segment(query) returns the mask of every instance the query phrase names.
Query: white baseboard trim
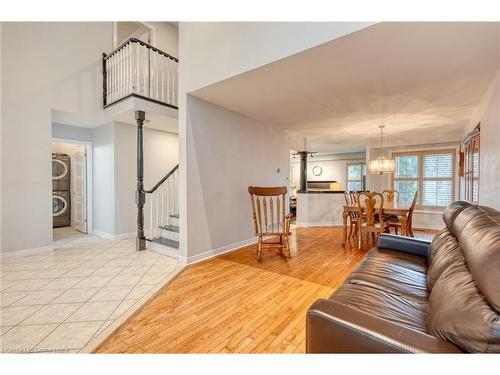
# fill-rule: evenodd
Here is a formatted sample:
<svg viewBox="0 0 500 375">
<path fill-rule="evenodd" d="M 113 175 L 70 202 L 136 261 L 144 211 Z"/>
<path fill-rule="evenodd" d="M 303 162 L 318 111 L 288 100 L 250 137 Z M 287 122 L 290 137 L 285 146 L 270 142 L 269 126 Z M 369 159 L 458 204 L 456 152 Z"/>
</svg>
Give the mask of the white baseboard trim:
<svg viewBox="0 0 500 375">
<path fill-rule="evenodd" d="M 94 234 L 105 239 L 114 240 L 114 235 L 110 234 L 111 233 L 103 232 L 95 229 L 91 232 Z"/>
<path fill-rule="evenodd" d="M 47 246 L 39 247 L 35 248 L 19 250 L 0 254 L 0 259 L 5 259 L 15 257 L 33 255 L 39 254 L 41 253 L 52 252 L 54 249 L 53 245 L 49 245 Z"/>
<path fill-rule="evenodd" d="M 111 240 L 121 240 L 126 239 L 133 238 L 137 235 L 136 234 L 135 232 L 128 233 L 124 233 L 115 235 L 105 232 L 93 229 L 92 233 L 100 237 Z"/>
<path fill-rule="evenodd" d="M 296 227 L 315 227 L 334 226 L 341 226 L 344 224 L 341 222 L 327 222 L 309 223 L 301 223 L 297 222 L 296 225 Z"/>
<path fill-rule="evenodd" d="M 147 241 L 146 244 L 146 249 L 149 250 L 153 251 L 172 258 L 179 260 L 180 256 L 179 250 L 171 247 L 154 242 L 151 242 Z"/>
<path fill-rule="evenodd" d="M 245 247 L 256 243 L 258 238 L 254 237 L 234 244 L 228 245 L 215 249 L 199 254 L 185 258 L 187 257 L 178 256 L 180 261 L 184 261 L 188 264 L 193 264 L 213 257 Z"/>
<path fill-rule="evenodd" d="M 114 240 L 121 240 L 128 239 L 136 237 L 136 232 L 131 232 L 129 233 L 125 233 L 114 235 Z"/>
</svg>

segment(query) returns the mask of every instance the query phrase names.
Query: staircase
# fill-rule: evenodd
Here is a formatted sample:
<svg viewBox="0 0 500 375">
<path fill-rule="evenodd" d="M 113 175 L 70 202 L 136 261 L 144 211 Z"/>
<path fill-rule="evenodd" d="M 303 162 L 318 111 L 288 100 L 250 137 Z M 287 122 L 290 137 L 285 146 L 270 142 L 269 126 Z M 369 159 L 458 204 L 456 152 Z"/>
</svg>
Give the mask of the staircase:
<svg viewBox="0 0 500 375">
<path fill-rule="evenodd" d="M 177 214 L 173 214 L 169 217 L 171 224 L 165 225 L 159 227 L 160 231 L 160 235 L 156 238 L 151 241 L 167 246 L 178 249 L 179 247 L 179 217 Z"/>
<path fill-rule="evenodd" d="M 149 209 L 149 228 L 147 232 L 149 235 L 148 241 L 171 250 L 178 250 L 179 246 L 179 200 L 178 177 L 178 164 L 171 171 L 150 190 L 144 192 L 149 195 L 146 200 L 146 213 Z M 159 249 L 156 245 L 151 249 Z"/>
</svg>

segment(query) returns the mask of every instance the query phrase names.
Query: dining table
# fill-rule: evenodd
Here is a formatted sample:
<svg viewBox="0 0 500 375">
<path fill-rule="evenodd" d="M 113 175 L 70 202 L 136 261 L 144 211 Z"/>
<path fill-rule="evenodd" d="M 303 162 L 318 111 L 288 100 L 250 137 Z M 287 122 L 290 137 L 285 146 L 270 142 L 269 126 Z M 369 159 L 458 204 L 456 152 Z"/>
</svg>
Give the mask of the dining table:
<svg viewBox="0 0 500 375">
<path fill-rule="evenodd" d="M 395 200 L 393 201 L 384 201 L 382 207 L 382 215 L 391 215 L 396 216 L 400 219 L 401 227 L 401 235 L 406 236 L 410 236 L 410 230 L 408 220 L 408 216 L 411 209 L 412 203 L 410 202 L 400 202 Z M 359 207 L 356 205 L 343 205 L 343 245 L 345 246 L 347 239 L 347 221 L 350 214 L 359 212 Z M 358 230 L 358 244 L 361 248 L 361 230 Z M 364 203 L 359 204 L 364 213 L 366 210 Z M 377 214 L 379 209 L 376 206 L 374 210 Z"/>
</svg>

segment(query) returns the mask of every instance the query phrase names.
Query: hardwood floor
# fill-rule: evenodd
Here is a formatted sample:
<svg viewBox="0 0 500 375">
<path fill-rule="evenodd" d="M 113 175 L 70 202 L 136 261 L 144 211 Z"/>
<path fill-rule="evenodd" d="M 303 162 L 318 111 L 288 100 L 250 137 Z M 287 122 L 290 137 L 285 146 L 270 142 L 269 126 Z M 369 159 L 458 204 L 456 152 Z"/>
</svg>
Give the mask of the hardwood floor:
<svg viewBox="0 0 500 375">
<path fill-rule="evenodd" d="M 342 228 L 318 227 L 317 228 L 298 228 L 292 242 L 292 258 L 288 260 L 276 255 L 274 251 L 264 251 L 262 264 L 256 261 L 256 246 L 250 246 L 188 267 L 101 345 L 96 351 L 100 353 L 305 353 L 305 316 L 307 308 L 318 298 L 327 297 L 340 285 L 372 245 L 365 246 L 363 250 L 357 250 L 355 242 L 342 248 Z"/>
</svg>

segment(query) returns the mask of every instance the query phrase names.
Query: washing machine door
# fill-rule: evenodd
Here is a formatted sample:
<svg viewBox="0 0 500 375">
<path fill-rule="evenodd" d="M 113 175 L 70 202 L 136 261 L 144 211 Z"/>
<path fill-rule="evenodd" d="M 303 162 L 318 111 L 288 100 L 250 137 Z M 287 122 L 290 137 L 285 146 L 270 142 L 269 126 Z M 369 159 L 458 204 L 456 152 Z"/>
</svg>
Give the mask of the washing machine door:
<svg viewBox="0 0 500 375">
<path fill-rule="evenodd" d="M 55 180 L 59 180 L 63 178 L 67 175 L 68 171 L 67 164 L 62 161 L 58 159 L 53 158 L 52 161 L 52 179 Z"/>
<path fill-rule="evenodd" d="M 59 195 L 53 195 L 53 217 L 62 215 L 66 212 L 68 208 L 68 204 L 67 200 L 63 197 Z"/>
</svg>

